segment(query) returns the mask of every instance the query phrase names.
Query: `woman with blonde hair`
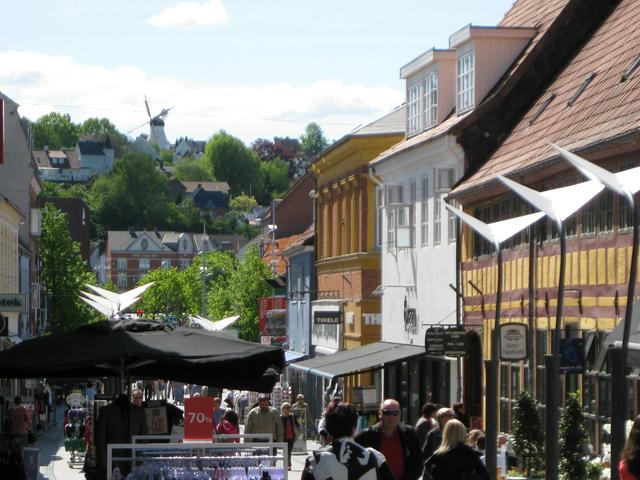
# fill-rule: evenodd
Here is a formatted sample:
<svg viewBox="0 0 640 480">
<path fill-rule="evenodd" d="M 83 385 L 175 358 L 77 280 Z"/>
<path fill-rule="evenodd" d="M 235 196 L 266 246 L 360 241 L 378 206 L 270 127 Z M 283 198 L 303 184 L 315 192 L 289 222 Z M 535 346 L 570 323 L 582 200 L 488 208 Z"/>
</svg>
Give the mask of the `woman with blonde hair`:
<svg viewBox="0 0 640 480">
<path fill-rule="evenodd" d="M 489 475 L 484 465 L 481 460 L 481 453 L 466 445 L 467 433 L 466 427 L 458 420 L 453 419 L 446 423 L 443 433 L 441 445 L 425 463 L 425 470 L 430 473 L 432 480 L 459 480 L 462 478 L 471 478 L 479 480 L 483 479 L 489 480 Z"/>
</svg>

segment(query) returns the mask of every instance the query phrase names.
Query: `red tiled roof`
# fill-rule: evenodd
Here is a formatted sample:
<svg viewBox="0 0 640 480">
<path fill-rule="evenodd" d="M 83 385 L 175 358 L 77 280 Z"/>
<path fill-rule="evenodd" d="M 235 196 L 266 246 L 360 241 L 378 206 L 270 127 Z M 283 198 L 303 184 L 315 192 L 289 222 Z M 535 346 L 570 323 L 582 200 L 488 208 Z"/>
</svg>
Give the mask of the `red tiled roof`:
<svg viewBox="0 0 640 480">
<path fill-rule="evenodd" d="M 636 27 L 640 21 L 640 3 L 633 0 L 623 0 L 590 39 L 521 119 L 507 138 L 486 163 L 472 176 L 455 189 L 455 194 L 476 188 L 493 179 L 493 173 L 512 174 L 540 164 L 557 156 L 546 143 L 546 140 L 575 151 L 640 129 L 640 68 L 625 82 L 620 82 L 625 69 L 639 56 L 640 30 Z M 572 105 L 567 104 L 591 73 L 596 71 L 596 76 Z M 532 117 L 552 94 L 556 95 L 543 112 L 530 124 Z"/>
<path fill-rule="evenodd" d="M 537 32 L 515 61 L 485 99 L 481 103 L 487 102 L 509 79 L 518 69 L 522 62 L 538 43 L 550 26 L 570 0 L 517 0 L 498 25 L 502 27 L 535 27 Z M 448 133 L 452 127 L 456 125 L 463 119 L 471 116 L 473 111 L 459 116 L 453 114 L 440 124 L 433 128 L 396 144 L 389 149 L 383 152 L 370 163 L 374 164 L 380 162 L 397 153 L 410 149 L 435 138 Z"/>
<path fill-rule="evenodd" d="M 276 239 L 276 247 L 275 251 L 276 269 L 277 273 L 281 275 L 286 273 L 287 267 L 287 261 L 283 253 L 290 248 L 297 246 L 302 245 L 304 241 L 313 236 L 315 230 L 313 225 L 311 225 L 302 233 Z M 269 265 L 272 259 L 271 250 L 271 243 L 265 243 L 264 252 L 262 258 L 263 262 Z"/>
</svg>

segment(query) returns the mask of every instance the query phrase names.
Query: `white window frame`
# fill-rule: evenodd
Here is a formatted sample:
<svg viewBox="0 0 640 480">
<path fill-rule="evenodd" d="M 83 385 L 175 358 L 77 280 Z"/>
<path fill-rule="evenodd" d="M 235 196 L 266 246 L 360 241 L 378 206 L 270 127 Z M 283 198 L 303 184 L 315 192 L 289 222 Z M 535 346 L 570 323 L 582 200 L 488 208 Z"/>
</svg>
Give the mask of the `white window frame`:
<svg viewBox="0 0 640 480">
<path fill-rule="evenodd" d="M 120 270 L 127 270 L 128 266 L 127 258 L 118 258 L 117 263 L 117 269 Z"/>
<path fill-rule="evenodd" d="M 471 51 L 457 58 L 457 112 L 460 113 L 470 110 L 475 106 L 474 90 L 475 76 L 475 51 Z"/>
<path fill-rule="evenodd" d="M 410 242 L 412 248 L 416 245 L 416 237 L 417 233 L 416 228 L 416 212 L 417 190 L 417 183 L 415 177 L 409 181 L 409 204 L 408 213 L 409 217 L 410 237 Z"/>
<path fill-rule="evenodd" d="M 393 185 L 388 185 L 386 190 L 387 229 L 387 248 L 394 248 L 396 244 L 397 225 L 404 225 L 405 217 L 402 201 L 404 197 L 403 186 L 395 184 Z"/>
<path fill-rule="evenodd" d="M 425 128 L 431 128 L 437 124 L 437 113 L 438 79 L 437 72 L 431 72 L 426 75 L 424 82 L 424 93 L 423 102 L 424 122 Z"/>
<path fill-rule="evenodd" d="M 429 175 L 424 175 L 421 180 L 421 244 L 424 246 L 428 246 L 429 242 L 429 211 L 428 207 L 429 191 Z"/>
<path fill-rule="evenodd" d="M 125 273 L 118 273 L 117 276 L 117 286 L 120 288 L 126 288 L 127 286 L 127 274 Z"/>
<path fill-rule="evenodd" d="M 140 258 L 139 261 L 139 265 L 138 267 L 139 271 L 146 271 L 150 270 L 150 259 L 148 258 Z"/>
<path fill-rule="evenodd" d="M 443 204 L 443 196 L 450 191 L 451 187 L 453 184 L 455 173 L 455 169 L 451 168 L 438 168 L 435 173 L 436 187 L 434 198 L 434 245 L 442 245 L 442 216 L 444 207 Z"/>
<path fill-rule="evenodd" d="M 171 268 L 172 264 L 171 260 L 169 259 L 163 259 L 161 263 L 161 268 L 165 268 L 166 269 Z"/>
<path fill-rule="evenodd" d="M 420 132 L 422 129 L 422 115 L 421 102 L 423 82 L 421 81 L 416 81 L 408 85 L 407 90 L 407 134 L 410 135 Z"/>
<path fill-rule="evenodd" d="M 189 267 L 191 263 L 192 262 L 188 259 L 180 259 L 180 261 L 179 265 L 181 270 L 183 270 Z"/>
<path fill-rule="evenodd" d="M 384 205 L 384 191 L 380 186 L 376 186 L 376 226 L 375 235 L 376 247 L 380 248 L 382 246 L 383 238 L 383 227 Z"/>
</svg>

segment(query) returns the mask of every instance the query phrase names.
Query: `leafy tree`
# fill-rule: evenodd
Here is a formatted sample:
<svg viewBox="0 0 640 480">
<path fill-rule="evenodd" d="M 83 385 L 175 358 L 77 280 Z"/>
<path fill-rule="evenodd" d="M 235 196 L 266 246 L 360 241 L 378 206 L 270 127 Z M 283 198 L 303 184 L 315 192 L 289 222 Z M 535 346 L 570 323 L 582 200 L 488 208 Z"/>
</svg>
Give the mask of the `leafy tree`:
<svg viewBox="0 0 640 480">
<path fill-rule="evenodd" d="M 79 133 L 93 136 L 102 141 L 109 141 L 114 148 L 116 157 L 123 155 L 128 147 L 129 143 L 127 136 L 122 133 L 106 118 L 91 117 L 85 120 L 79 127 Z"/>
<path fill-rule="evenodd" d="M 230 278 L 237 266 L 237 260 L 230 252 L 213 252 L 205 254 L 206 292 L 206 314 L 211 318 L 220 319 L 232 315 L 231 298 L 228 292 Z M 184 273 L 188 277 L 187 284 L 189 289 L 191 302 L 190 307 L 192 312 L 199 313 L 201 309 L 202 275 L 202 260 L 199 256 Z"/>
<path fill-rule="evenodd" d="M 39 194 L 43 197 L 58 197 L 62 196 L 63 189 L 61 185 L 57 183 L 53 182 L 44 181 L 42 190 Z"/>
<path fill-rule="evenodd" d="M 534 473 L 543 467 L 544 459 L 544 433 L 540 411 L 540 407 L 537 401 L 533 398 L 529 392 L 525 391 L 520 394 L 514 407 L 513 416 L 514 453 L 518 457 L 519 463 L 525 468 L 528 479 Z"/>
<path fill-rule="evenodd" d="M 174 174 L 175 178 L 181 181 L 215 181 L 208 164 L 200 160 L 183 158 L 184 159 L 175 165 Z"/>
<path fill-rule="evenodd" d="M 164 166 L 165 165 L 169 165 L 173 163 L 173 152 L 169 150 L 164 150 L 160 152 L 160 164 Z"/>
<path fill-rule="evenodd" d="M 584 426 L 584 417 L 579 400 L 579 392 L 574 392 L 569 395 L 564 408 L 560 424 L 560 470 L 564 480 L 581 480 L 587 478 L 586 463 L 584 456 L 586 455 L 586 444 L 588 437 L 587 432 Z"/>
<path fill-rule="evenodd" d="M 137 152 L 130 152 L 115 162 L 114 169 L 108 174 L 97 179 L 94 184 L 90 194 L 89 201 L 96 222 L 102 226 L 103 232 L 98 232 L 104 235 L 106 230 L 115 229 L 125 229 L 131 226 L 145 227 L 152 226 L 165 227 L 169 202 L 167 191 L 167 180 L 161 173 L 156 170 L 155 162 L 148 156 Z"/>
<path fill-rule="evenodd" d="M 152 270 L 139 280 L 138 285 L 142 285 L 151 282 L 155 282 L 155 284 L 145 292 L 142 299 L 137 303 L 136 308 L 144 309 L 145 313 L 155 318 L 158 314 L 174 315 L 181 320 L 186 313 L 189 313 L 189 307 L 191 303 L 189 297 L 190 290 L 186 288 L 186 277 L 175 268 L 161 268 Z"/>
<path fill-rule="evenodd" d="M 234 214 L 239 218 L 243 217 L 247 214 L 251 212 L 258 204 L 256 200 L 253 196 L 243 195 L 239 195 L 239 196 L 232 198 L 229 203 L 230 211 Z"/>
<path fill-rule="evenodd" d="M 48 332 L 53 333 L 63 333 L 100 318 L 99 314 L 79 299 L 79 292 L 84 283 L 96 283 L 95 276 L 88 269 L 80 254 L 80 248 L 78 243 L 72 240 L 68 228 L 68 216 L 60 211 L 51 204 L 45 204 L 42 210 L 42 232 L 39 243 L 39 253 L 42 264 L 41 273 L 42 282 L 50 298 L 49 322 Z"/>
<path fill-rule="evenodd" d="M 288 174 L 289 178 L 293 178 L 297 171 L 298 165 L 302 158 L 303 154 L 299 140 L 294 138 L 286 137 L 274 137 L 273 141 L 266 139 L 258 139 L 252 143 L 251 150 L 263 161 L 272 161 L 278 159 L 285 161 L 288 167 Z"/>
<path fill-rule="evenodd" d="M 237 195 L 244 192 L 259 192 L 262 188 L 259 170 L 259 160 L 251 150 L 247 148 L 241 140 L 228 134 L 221 130 L 208 140 L 203 156 L 210 165 L 215 178 L 220 181 L 228 181 L 232 195 Z"/>
<path fill-rule="evenodd" d="M 52 112 L 41 117 L 33 124 L 34 146 L 39 149 L 43 148 L 47 146 L 52 149 L 59 149 L 64 147 L 71 148 L 75 146 L 77 142 L 79 133 L 79 127 L 72 122 L 69 115 L 56 112 Z"/>
<path fill-rule="evenodd" d="M 313 122 L 306 126 L 305 131 L 300 137 L 300 141 L 304 157 L 305 167 L 311 160 L 314 157 L 324 150 L 330 145 L 324 134 L 320 126 L 317 123 Z"/>
<path fill-rule="evenodd" d="M 262 193 L 259 197 L 260 203 L 267 204 L 271 202 L 271 200 L 288 189 L 290 182 L 288 176 L 288 164 L 279 158 L 274 160 L 260 163 L 260 168 L 263 178 L 263 188 Z"/>
</svg>

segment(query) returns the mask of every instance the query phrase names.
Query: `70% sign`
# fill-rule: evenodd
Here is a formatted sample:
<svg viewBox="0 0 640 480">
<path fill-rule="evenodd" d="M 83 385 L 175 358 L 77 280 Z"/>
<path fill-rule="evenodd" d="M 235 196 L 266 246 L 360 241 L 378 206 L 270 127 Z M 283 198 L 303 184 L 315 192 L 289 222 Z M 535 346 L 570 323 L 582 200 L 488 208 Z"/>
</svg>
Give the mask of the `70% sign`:
<svg viewBox="0 0 640 480">
<path fill-rule="evenodd" d="M 213 397 L 194 397 L 185 399 L 185 411 L 184 440 L 211 440 L 213 437 L 213 412 L 214 406 L 213 401 Z"/>
</svg>

